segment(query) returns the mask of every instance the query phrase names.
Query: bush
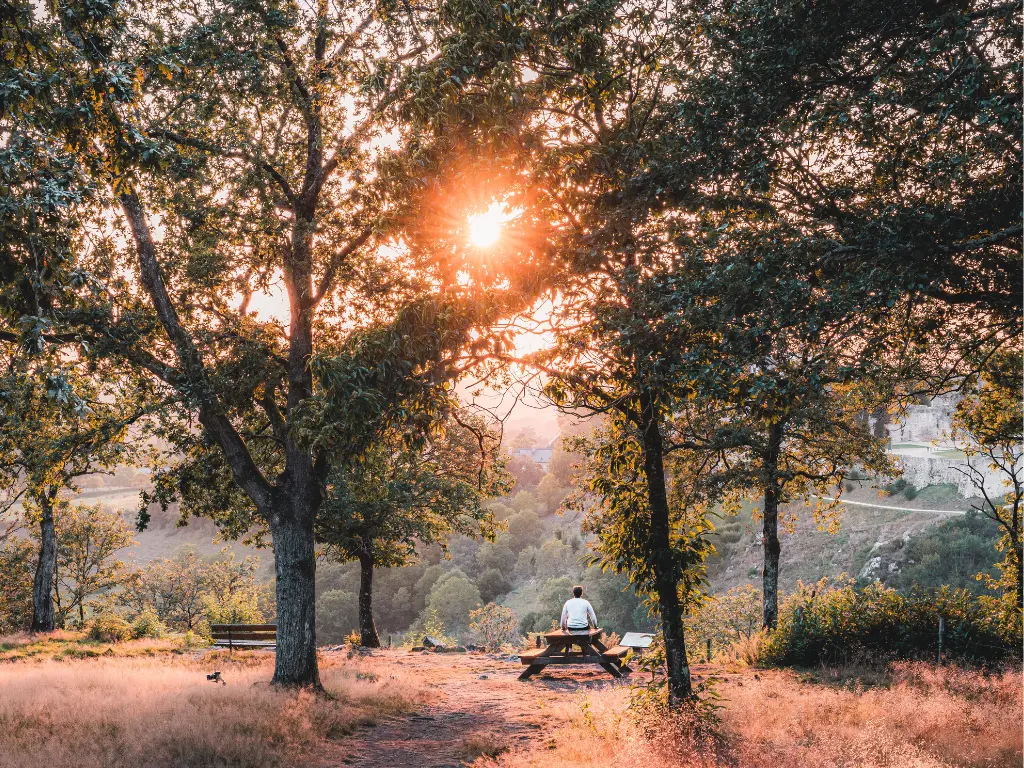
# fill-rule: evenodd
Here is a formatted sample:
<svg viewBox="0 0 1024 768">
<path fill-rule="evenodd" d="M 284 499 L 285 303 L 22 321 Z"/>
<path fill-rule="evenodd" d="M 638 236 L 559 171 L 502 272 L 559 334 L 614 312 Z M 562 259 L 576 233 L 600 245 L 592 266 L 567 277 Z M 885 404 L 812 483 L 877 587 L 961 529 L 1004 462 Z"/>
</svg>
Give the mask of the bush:
<svg viewBox="0 0 1024 768">
<path fill-rule="evenodd" d="M 533 633 L 546 633 L 557 629 L 557 618 L 552 618 L 549 612 L 530 612 L 523 616 L 519 625 L 519 630 L 521 634 L 527 635 Z"/>
<path fill-rule="evenodd" d="M 0 636 L 28 629 L 31 625 L 33 609 L 33 584 L 35 565 L 38 556 L 37 551 L 31 542 L 16 539 L 5 542 L 0 548 L 0 573 L 4 574 L 0 581 Z"/>
<path fill-rule="evenodd" d="M 120 642 L 133 638 L 133 627 L 119 614 L 112 612 L 102 612 L 93 618 L 89 625 L 88 633 L 91 639 L 103 642 Z"/>
<path fill-rule="evenodd" d="M 427 608 L 423 613 L 402 637 L 401 646 L 417 646 L 422 644 L 424 637 L 428 636 L 436 639 L 447 647 L 454 647 L 458 645 L 457 638 L 447 635 L 447 630 L 444 623 L 438 616 L 437 611 Z"/>
<path fill-rule="evenodd" d="M 990 664 L 1020 657 L 1022 639 L 1019 613 L 1003 599 L 973 596 L 965 590 L 955 590 L 945 587 L 930 591 L 916 589 L 905 595 L 876 583 L 859 590 L 851 580 L 832 588 L 824 580 L 811 587 L 801 585 L 781 606 L 778 628 L 767 637 L 762 653 L 765 664 L 811 666 L 843 662 L 866 655 L 881 662 L 903 659 L 932 659 L 937 656 L 939 617 L 944 618 L 943 656 L 946 660 L 977 664 Z"/>
<path fill-rule="evenodd" d="M 517 619 L 515 613 L 509 608 L 489 603 L 478 609 L 474 610 L 470 613 L 471 622 L 470 629 L 479 633 L 483 637 L 487 650 L 496 650 L 505 644 L 515 642 L 520 637 L 517 628 Z"/>
<path fill-rule="evenodd" d="M 502 572 L 497 569 L 492 568 L 483 572 L 477 581 L 477 585 L 482 599 L 486 603 L 492 602 L 496 599 L 512 591 L 513 587 L 512 583 L 508 580 Z"/>
<path fill-rule="evenodd" d="M 137 639 L 148 638 L 161 638 L 168 630 L 155 611 L 151 608 L 147 608 L 140 613 L 134 620 L 131 625 L 131 636 Z"/>
<path fill-rule="evenodd" d="M 947 520 L 910 539 L 905 546 L 900 570 L 886 580 L 889 585 L 908 592 L 916 585 L 922 588 L 938 588 L 946 584 L 955 589 L 962 588 L 979 595 L 987 592 L 984 581 L 977 578 L 979 574 L 998 579 L 999 572 L 996 564 L 1001 557 L 996 547 L 1001 534 L 997 524 L 972 509 L 966 515 Z"/>
<path fill-rule="evenodd" d="M 904 478 L 900 478 L 889 485 L 884 486 L 883 491 L 889 496 L 893 496 L 904 491 L 908 487 L 908 483 Z"/>
<path fill-rule="evenodd" d="M 687 621 L 687 629 L 696 646 L 696 653 L 703 653 L 708 640 L 712 641 L 713 654 L 735 643 L 748 639 L 760 631 L 762 622 L 762 591 L 749 584 L 730 589 L 727 593 L 709 596 L 693 610 Z"/>
<path fill-rule="evenodd" d="M 918 489 L 911 485 L 907 485 L 903 492 L 905 497 L 909 500 L 915 499 L 918 493 Z"/>
<path fill-rule="evenodd" d="M 427 609 L 434 611 L 442 622 L 451 629 L 458 631 L 468 626 L 470 611 L 481 605 L 480 591 L 462 572 L 456 569 L 445 574 L 434 583 L 427 598 Z"/>
</svg>

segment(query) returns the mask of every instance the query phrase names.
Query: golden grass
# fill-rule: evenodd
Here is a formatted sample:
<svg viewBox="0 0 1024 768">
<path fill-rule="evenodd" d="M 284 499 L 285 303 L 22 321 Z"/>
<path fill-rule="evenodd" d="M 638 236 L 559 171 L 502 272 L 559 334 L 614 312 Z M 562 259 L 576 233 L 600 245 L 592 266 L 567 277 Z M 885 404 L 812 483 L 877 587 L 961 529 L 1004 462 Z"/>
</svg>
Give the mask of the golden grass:
<svg viewBox="0 0 1024 768">
<path fill-rule="evenodd" d="M 335 698 L 318 697 L 304 691 L 282 691 L 269 686 L 274 658 L 268 653 L 235 653 L 231 659 L 221 652 L 194 658 L 167 655 L 157 658 L 101 658 L 84 661 L 49 660 L 0 666 L 0 763 L 6 768 L 199 768 L 218 766 L 254 768 L 294 765 L 297 756 L 313 754 L 329 740 L 343 738 L 356 727 L 382 717 L 410 713 L 423 698 L 423 687 L 401 674 L 365 673 L 358 660 L 324 659 L 321 666 L 322 683 Z M 220 669 L 227 684 L 208 683 L 206 673 Z"/>
<path fill-rule="evenodd" d="M 0 662 L 7 662 L 76 659 L 108 657 L 128 658 L 187 651 L 206 644 L 201 639 L 196 641 L 199 645 L 194 647 L 184 635 L 174 635 L 159 639 L 148 638 L 113 643 L 93 640 L 84 632 L 58 630 L 52 633 L 38 634 L 21 633 L 0 637 Z"/>
<path fill-rule="evenodd" d="M 1020 768 L 1022 753 L 1021 675 L 1009 673 L 990 677 L 949 667 L 939 668 L 920 663 L 895 666 L 888 686 L 865 690 L 804 683 L 793 673 L 778 671 L 741 675 L 719 683 L 718 690 L 724 699 L 720 716 L 724 744 L 694 743 L 690 729 L 669 723 L 654 737 L 643 737 L 627 714 L 628 690 L 616 689 L 602 691 L 564 705 L 567 723 L 543 746 L 479 760 L 475 765 L 505 768 L 592 768 L 638 762 L 647 768 L 690 767 L 713 768 Z"/>
</svg>

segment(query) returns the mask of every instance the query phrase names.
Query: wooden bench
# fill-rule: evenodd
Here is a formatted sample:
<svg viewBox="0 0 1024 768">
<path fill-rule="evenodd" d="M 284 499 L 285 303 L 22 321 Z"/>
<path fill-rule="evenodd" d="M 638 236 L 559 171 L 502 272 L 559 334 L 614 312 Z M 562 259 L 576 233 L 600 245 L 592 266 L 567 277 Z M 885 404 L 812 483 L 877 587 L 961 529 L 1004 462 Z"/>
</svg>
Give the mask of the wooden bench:
<svg viewBox="0 0 1024 768">
<path fill-rule="evenodd" d="M 543 653 L 545 649 L 536 649 L 523 652 L 520 655 L 520 659 L 523 664 L 528 664 L 532 662 L 532 660 L 538 657 Z"/>
<path fill-rule="evenodd" d="M 629 647 L 619 645 L 602 652 L 601 656 L 606 661 L 622 661 L 633 649 Z"/>
<path fill-rule="evenodd" d="M 210 626 L 214 647 L 243 648 L 276 648 L 276 624 L 215 624 Z"/>
</svg>

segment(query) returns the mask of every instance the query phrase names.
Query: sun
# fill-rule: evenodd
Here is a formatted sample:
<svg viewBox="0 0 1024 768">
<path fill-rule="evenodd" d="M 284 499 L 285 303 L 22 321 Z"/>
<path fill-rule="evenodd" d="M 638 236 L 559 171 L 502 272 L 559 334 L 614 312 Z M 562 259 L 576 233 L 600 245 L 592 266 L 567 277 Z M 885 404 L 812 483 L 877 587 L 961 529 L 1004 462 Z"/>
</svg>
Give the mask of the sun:
<svg viewBox="0 0 1024 768">
<path fill-rule="evenodd" d="M 496 202 L 490 205 L 484 213 L 471 214 L 468 218 L 469 230 L 469 240 L 472 245 L 481 248 L 487 248 L 497 242 L 501 235 L 503 226 L 508 219 L 504 204 Z"/>
</svg>

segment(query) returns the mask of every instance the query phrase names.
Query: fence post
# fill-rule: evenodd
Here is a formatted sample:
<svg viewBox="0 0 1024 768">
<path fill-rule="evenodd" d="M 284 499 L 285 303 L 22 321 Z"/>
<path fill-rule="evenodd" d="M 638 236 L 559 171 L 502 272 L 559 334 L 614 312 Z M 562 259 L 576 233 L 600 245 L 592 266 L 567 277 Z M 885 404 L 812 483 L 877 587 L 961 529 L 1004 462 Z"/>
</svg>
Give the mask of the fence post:
<svg viewBox="0 0 1024 768">
<path fill-rule="evenodd" d="M 942 654 L 944 631 L 944 617 L 940 615 L 939 619 L 938 634 L 938 664 L 942 664 Z"/>
<path fill-rule="evenodd" d="M 536 637 L 536 648 L 540 648 L 541 646 L 541 638 L 539 634 Z"/>
<path fill-rule="evenodd" d="M 712 654 L 712 641 L 710 637 L 706 639 L 706 662 L 710 663 L 711 658 Z"/>
</svg>

